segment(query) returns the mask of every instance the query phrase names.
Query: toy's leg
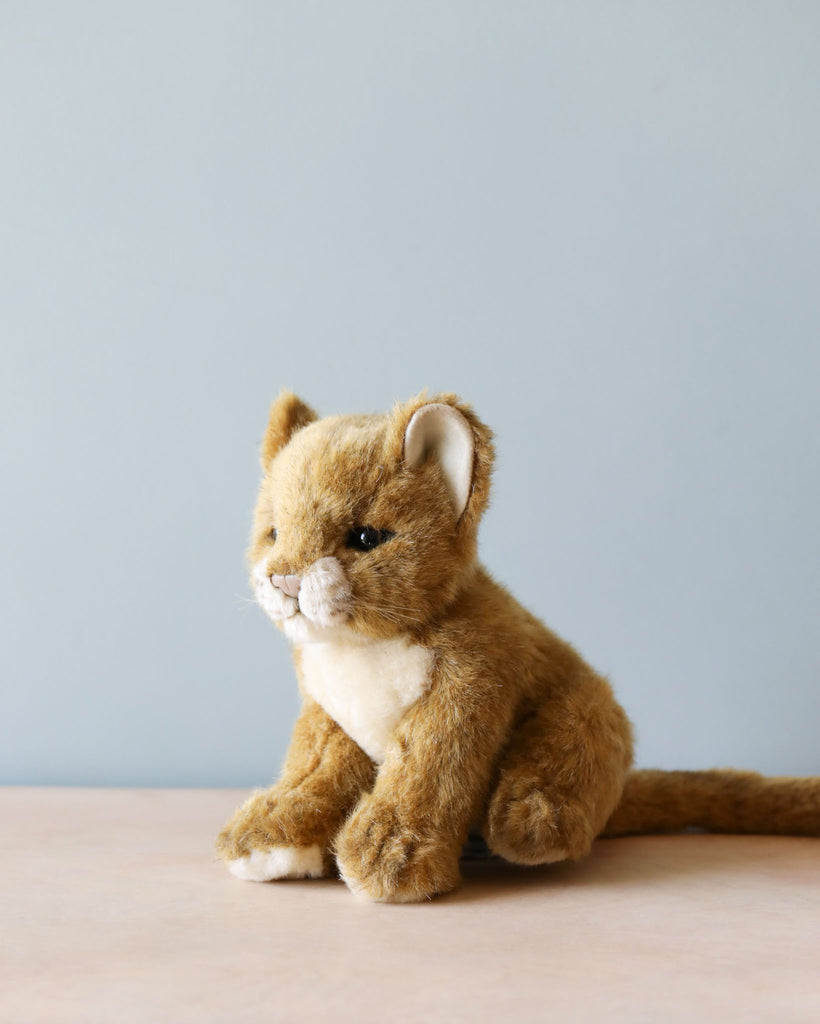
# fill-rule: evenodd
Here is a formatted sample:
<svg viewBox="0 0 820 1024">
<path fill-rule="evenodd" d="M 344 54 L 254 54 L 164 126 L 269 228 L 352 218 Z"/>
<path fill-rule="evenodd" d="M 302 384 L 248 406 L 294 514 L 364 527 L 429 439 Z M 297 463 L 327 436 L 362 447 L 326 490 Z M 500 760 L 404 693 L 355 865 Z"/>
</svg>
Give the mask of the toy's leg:
<svg viewBox="0 0 820 1024">
<path fill-rule="evenodd" d="M 332 871 L 331 838 L 362 794 L 373 785 L 374 764 L 345 732 L 314 701 L 307 701 L 297 721 L 280 781 L 268 790 L 255 793 L 238 809 L 217 838 L 217 852 L 237 877 L 260 881 L 282 878 L 317 877 Z"/>
<path fill-rule="evenodd" d="M 501 687 L 485 675 L 451 674 L 442 666 L 428 694 L 407 712 L 396 730 L 372 791 L 364 795 L 335 838 L 336 859 L 343 878 L 353 892 L 378 902 L 417 902 L 453 889 L 459 882 L 459 856 L 471 822 L 480 816 L 494 767 L 506 738 L 513 712 Z"/>
<path fill-rule="evenodd" d="M 628 719 L 613 697 L 611 689 L 604 679 L 591 675 L 565 691 L 553 694 L 519 725 L 500 764 L 499 778 L 489 798 L 483 833 L 491 850 L 513 863 L 538 864 L 585 856 L 619 800 L 632 756 L 631 728 Z"/>
</svg>

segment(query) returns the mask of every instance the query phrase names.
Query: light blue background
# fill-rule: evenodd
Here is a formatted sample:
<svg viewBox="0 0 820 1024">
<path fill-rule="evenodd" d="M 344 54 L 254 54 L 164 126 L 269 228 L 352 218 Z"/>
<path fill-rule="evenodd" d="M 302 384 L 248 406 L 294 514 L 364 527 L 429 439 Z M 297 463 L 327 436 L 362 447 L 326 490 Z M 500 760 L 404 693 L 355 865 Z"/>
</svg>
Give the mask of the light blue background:
<svg viewBox="0 0 820 1024">
<path fill-rule="evenodd" d="M 483 558 L 492 571 L 611 677 L 638 730 L 640 763 L 688 767 L 735 764 L 777 773 L 819 773 L 820 286 L 820 7 L 815 3 L 385 3 L 163 3 L 4 3 L 0 9 L 0 308 L 3 514 L 0 780 L 9 783 L 244 785 L 263 783 L 277 772 L 298 702 L 285 642 L 249 600 L 242 557 L 257 480 L 256 450 L 270 399 L 286 384 L 327 413 L 380 410 L 424 387 L 458 390 L 497 431 L 499 457 L 493 503 L 483 531 Z"/>
</svg>

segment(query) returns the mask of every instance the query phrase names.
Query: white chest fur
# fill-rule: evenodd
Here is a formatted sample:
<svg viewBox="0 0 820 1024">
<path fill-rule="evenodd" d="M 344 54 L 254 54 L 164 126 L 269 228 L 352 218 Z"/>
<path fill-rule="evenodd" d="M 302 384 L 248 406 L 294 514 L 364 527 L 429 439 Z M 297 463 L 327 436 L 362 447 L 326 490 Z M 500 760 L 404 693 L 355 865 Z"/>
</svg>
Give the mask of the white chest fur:
<svg viewBox="0 0 820 1024">
<path fill-rule="evenodd" d="M 377 764 L 383 761 L 391 734 L 405 712 L 430 687 L 433 657 L 431 651 L 402 639 L 359 642 L 334 641 L 305 644 L 302 648 L 302 682 L 305 689 Z"/>
</svg>

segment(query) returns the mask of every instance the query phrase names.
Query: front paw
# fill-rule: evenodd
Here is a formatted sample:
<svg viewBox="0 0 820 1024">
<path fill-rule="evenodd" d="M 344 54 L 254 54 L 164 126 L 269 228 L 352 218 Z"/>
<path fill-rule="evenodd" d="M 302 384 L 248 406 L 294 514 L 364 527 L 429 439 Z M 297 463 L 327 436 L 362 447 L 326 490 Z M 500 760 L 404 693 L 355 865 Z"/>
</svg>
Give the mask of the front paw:
<svg viewBox="0 0 820 1024">
<path fill-rule="evenodd" d="M 315 835 L 299 827 L 300 815 L 294 797 L 278 793 L 274 790 L 255 793 L 240 807 L 220 833 L 216 845 L 217 853 L 226 863 L 231 873 L 240 878 L 257 881 L 290 878 L 320 877 L 325 873 L 326 859 Z"/>
<path fill-rule="evenodd" d="M 308 847 L 276 846 L 266 850 L 258 848 L 251 849 L 250 854 L 226 861 L 229 871 L 240 879 L 255 881 L 269 881 L 283 879 L 314 878 L 322 877 L 325 873 L 322 852 L 318 844 Z"/>
<path fill-rule="evenodd" d="M 363 801 L 340 832 L 335 842 L 336 859 L 342 878 L 355 894 L 379 902 L 416 902 L 450 891 L 458 884 L 458 850 L 460 846 L 442 842 L 439 837 L 425 836 L 423 821 L 414 827 L 398 815 L 395 808 L 371 798 Z"/>
</svg>

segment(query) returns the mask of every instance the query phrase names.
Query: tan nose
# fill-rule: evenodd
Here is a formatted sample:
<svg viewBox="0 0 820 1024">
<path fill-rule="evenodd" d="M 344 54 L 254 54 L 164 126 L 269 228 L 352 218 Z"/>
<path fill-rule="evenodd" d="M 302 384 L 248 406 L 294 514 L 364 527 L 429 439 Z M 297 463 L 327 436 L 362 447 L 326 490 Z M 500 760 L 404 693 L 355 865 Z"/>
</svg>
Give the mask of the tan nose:
<svg viewBox="0 0 820 1024">
<path fill-rule="evenodd" d="M 270 576 L 271 583 L 289 596 L 297 598 L 300 590 L 301 578 L 298 574 L 280 575 L 274 574 Z"/>
</svg>

